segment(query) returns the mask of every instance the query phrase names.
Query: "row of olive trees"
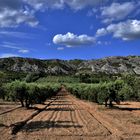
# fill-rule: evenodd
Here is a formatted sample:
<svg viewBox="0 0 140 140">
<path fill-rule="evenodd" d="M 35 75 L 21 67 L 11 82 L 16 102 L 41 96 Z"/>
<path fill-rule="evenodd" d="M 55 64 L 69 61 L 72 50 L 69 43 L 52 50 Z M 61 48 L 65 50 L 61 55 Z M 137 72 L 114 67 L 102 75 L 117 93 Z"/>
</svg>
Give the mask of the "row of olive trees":
<svg viewBox="0 0 140 140">
<path fill-rule="evenodd" d="M 138 86 L 139 80 L 135 79 L 135 81 L 130 81 L 132 82 L 130 83 L 135 82 L 135 84 L 130 85 L 127 81 L 123 80 L 118 80 L 106 83 L 92 84 L 67 84 L 65 85 L 68 91 L 75 95 L 77 97 L 81 99 L 83 99 L 98 103 L 103 104 L 101 103 L 105 103 L 105 106 L 107 106 L 107 102 L 109 101 L 109 106 L 111 107 L 113 106 L 112 102 L 115 101 L 116 103 L 120 103 L 118 102 L 126 100 L 131 100 L 140 101 L 140 90 Z"/>
<path fill-rule="evenodd" d="M 140 77 L 136 75 L 135 75 L 126 74 L 121 77 L 121 78 L 124 82 L 125 83 L 122 90 L 121 90 L 119 94 L 122 101 L 123 100 L 129 100 L 136 101 L 140 101 Z"/>
<path fill-rule="evenodd" d="M 1 99 L 5 99 L 5 95 L 4 88 L 3 84 L 0 82 L 0 97 Z"/>
<path fill-rule="evenodd" d="M 40 103 L 38 104 L 44 103 L 44 102 L 46 99 L 51 97 L 57 94 L 57 93 L 60 89 L 60 85 L 58 84 L 52 84 L 54 85 L 48 84 L 44 84 L 28 83 L 19 81 L 16 81 L 0 86 L 1 90 L 0 95 L 1 95 L 0 97 L 6 100 L 19 101 L 21 103 L 22 107 L 26 106 L 28 108 L 32 105 L 36 103 Z"/>
</svg>

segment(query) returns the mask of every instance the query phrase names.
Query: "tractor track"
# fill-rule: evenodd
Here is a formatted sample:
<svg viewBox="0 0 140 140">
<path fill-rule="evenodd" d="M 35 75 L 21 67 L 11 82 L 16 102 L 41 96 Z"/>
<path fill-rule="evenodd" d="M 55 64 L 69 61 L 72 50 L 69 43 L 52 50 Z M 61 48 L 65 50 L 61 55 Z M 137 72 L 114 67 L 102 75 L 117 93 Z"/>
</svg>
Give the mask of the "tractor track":
<svg viewBox="0 0 140 140">
<path fill-rule="evenodd" d="M 22 128 L 23 127 L 35 117 L 41 113 L 43 111 L 49 106 L 52 104 L 50 103 L 52 103 L 58 98 L 55 98 L 47 104 L 43 109 L 40 109 L 34 112 L 34 113 L 24 120 L 20 122 L 18 122 L 14 124 L 12 124 L 9 126 L 11 130 L 11 134 L 14 135 L 16 135 Z"/>
<path fill-rule="evenodd" d="M 79 140 L 79 139 L 92 140 L 97 139 L 95 140 L 100 140 L 104 139 L 109 140 L 113 139 L 116 140 L 120 140 L 127 139 L 129 135 L 125 134 L 125 130 L 124 132 L 122 128 L 118 129 L 120 125 L 116 125 L 116 123 L 110 123 L 109 119 L 105 118 L 108 116 L 103 116 L 104 114 L 98 111 L 97 106 L 91 105 L 84 101 L 82 101 L 69 94 L 65 89 L 62 89 L 54 98 L 48 101 L 47 102 L 46 106 L 40 110 L 38 110 L 35 112 L 25 120 L 21 122 L 14 124 L 10 126 L 12 134 L 14 134 L 10 140 L 45 140 L 47 139 L 54 140 L 62 138 L 63 139 L 70 140 L 74 139 Z M 131 137 L 133 139 L 134 139 L 132 135 Z M 2 140 L 6 140 L 8 139 L 4 139 Z M 136 138 L 140 136 L 135 137 Z"/>
<path fill-rule="evenodd" d="M 65 91 L 63 91 L 61 95 L 61 96 L 56 97 L 56 99 L 47 109 L 42 111 L 41 114 L 36 115 L 33 119 L 30 119 L 29 123 L 24 125 L 23 130 L 19 132 L 19 135 L 18 135 L 16 140 L 25 139 L 39 139 L 34 137 L 36 136 L 39 137 L 39 135 L 42 136 L 44 135 L 49 138 L 50 137 L 61 137 L 59 136 L 66 137 L 73 137 L 71 136 L 78 137 L 85 137 L 89 138 L 93 137 L 106 137 L 112 135 L 112 134 L 108 128 L 107 128 L 91 114 L 91 113 L 81 106 Z M 36 127 L 35 129 L 35 125 L 36 123 Z"/>
<path fill-rule="evenodd" d="M 114 126 L 105 120 L 104 121 L 104 117 L 103 119 L 100 113 L 99 115 L 98 112 L 96 110 L 92 111 L 91 110 L 90 108 L 89 110 L 89 106 L 85 107 L 85 105 L 87 105 L 85 102 L 81 101 L 80 103 L 76 100 L 75 99 L 75 97 L 71 96 L 70 95 L 71 100 L 77 101 L 76 102 L 75 104 L 80 108 L 84 110 L 88 113 L 97 121 L 98 121 L 98 123 L 104 127 L 104 128 L 108 130 L 109 134 L 110 135 L 111 135 L 116 138 L 122 139 L 124 139 L 122 138 L 126 136 L 122 136 L 126 133 L 121 130 L 119 130 Z M 85 116 L 83 114 L 80 116 Z"/>
</svg>

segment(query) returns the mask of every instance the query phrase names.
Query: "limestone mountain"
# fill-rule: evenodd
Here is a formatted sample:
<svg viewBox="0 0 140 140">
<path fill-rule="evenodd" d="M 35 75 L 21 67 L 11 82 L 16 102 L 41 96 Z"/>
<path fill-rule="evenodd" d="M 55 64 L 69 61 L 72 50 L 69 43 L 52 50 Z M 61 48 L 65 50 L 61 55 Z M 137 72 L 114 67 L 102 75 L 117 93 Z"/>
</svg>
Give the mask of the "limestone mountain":
<svg viewBox="0 0 140 140">
<path fill-rule="evenodd" d="M 115 74 L 119 73 L 123 73 L 140 74 L 140 56 L 135 56 L 121 57 L 117 56 L 119 57 L 107 57 L 102 59 L 92 60 L 77 60 L 79 59 L 71 60 L 62 60 L 56 59 L 44 60 L 28 58 L 13 57 L 11 58 L 1 58 L 0 61 L 0 71 L 5 71 L 22 72 L 27 73 L 32 72 L 36 72 L 45 73 L 51 75 L 55 75 L 66 74 L 66 75 L 70 74 L 74 74 L 82 72 L 99 73 Z"/>
</svg>

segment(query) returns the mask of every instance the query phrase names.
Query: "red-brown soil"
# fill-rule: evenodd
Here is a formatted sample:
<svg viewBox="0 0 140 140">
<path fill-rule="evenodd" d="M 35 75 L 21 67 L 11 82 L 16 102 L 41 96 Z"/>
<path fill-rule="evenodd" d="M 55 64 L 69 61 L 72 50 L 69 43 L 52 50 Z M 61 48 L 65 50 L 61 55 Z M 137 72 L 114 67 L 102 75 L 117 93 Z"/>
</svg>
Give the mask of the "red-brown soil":
<svg viewBox="0 0 140 140">
<path fill-rule="evenodd" d="M 0 129 L 0 140 L 61 140 L 118 140 L 124 140 L 122 139 L 131 140 L 140 140 L 140 103 L 128 102 L 115 107 L 114 109 L 105 108 L 104 106 L 100 106 L 94 103 L 79 100 L 66 92 L 64 88 L 54 99 L 48 100 L 46 102 L 46 106 L 51 100 L 51 104 L 38 114 L 34 117 L 27 121 L 25 125 L 18 131 L 16 135 L 10 135 L 11 128 L 7 126 L 14 123 L 24 120 L 30 116 L 36 110 L 28 110 L 20 108 L 3 115 L 0 115 L 1 124 Z M 45 105 L 38 105 L 37 108 L 44 108 Z"/>
</svg>

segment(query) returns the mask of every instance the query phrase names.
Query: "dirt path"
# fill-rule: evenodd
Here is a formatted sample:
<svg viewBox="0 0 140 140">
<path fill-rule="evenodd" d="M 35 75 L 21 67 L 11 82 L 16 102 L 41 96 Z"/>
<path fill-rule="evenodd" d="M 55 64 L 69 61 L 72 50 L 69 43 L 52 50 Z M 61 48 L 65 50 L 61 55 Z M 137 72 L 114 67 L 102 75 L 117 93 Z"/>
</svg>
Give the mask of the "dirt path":
<svg viewBox="0 0 140 140">
<path fill-rule="evenodd" d="M 124 122 L 114 117 L 110 116 L 104 111 L 99 111 L 98 106 L 99 108 L 99 106 L 93 103 L 82 101 L 76 98 L 69 94 L 64 89 L 54 98 L 56 98 L 45 110 L 41 112 L 26 123 L 18 133 L 14 136 L 10 137 L 10 140 L 60 140 L 58 139 L 65 140 L 119 140 L 128 139 L 134 140 L 138 140 L 140 139 L 140 135 L 139 131 L 140 129 L 139 125 L 130 127 L 132 126 L 126 125 L 132 129 L 128 129 L 125 127 Z M 5 140 L 3 137 L 1 140 Z M 116 112 L 115 110 L 114 115 Z M 111 112 L 113 112 L 112 109 Z M 8 138 L 5 139 L 8 140 Z"/>
<path fill-rule="evenodd" d="M 58 94 L 57 98 L 46 110 L 42 112 L 27 123 L 17 135 L 14 139 L 19 140 L 31 140 L 38 139 L 36 140 L 55 139 L 64 139 L 68 140 L 79 139 L 88 139 L 86 140 L 95 139 L 99 140 L 106 139 L 112 139 L 112 132 L 103 124 L 94 116 L 86 109 L 82 104 L 80 105 L 82 102 L 68 94 L 64 89 L 63 91 L 62 91 Z M 113 138 L 119 139 L 119 137 L 115 137 Z"/>
</svg>

